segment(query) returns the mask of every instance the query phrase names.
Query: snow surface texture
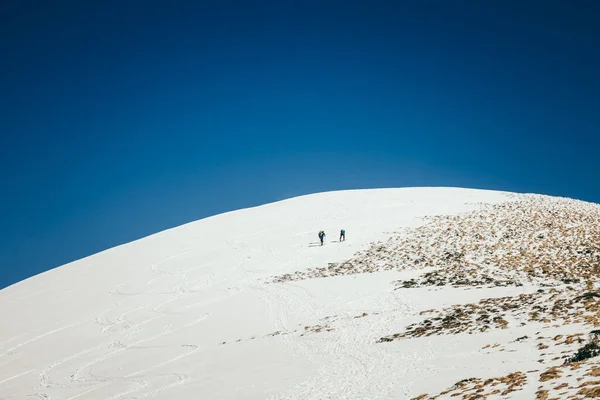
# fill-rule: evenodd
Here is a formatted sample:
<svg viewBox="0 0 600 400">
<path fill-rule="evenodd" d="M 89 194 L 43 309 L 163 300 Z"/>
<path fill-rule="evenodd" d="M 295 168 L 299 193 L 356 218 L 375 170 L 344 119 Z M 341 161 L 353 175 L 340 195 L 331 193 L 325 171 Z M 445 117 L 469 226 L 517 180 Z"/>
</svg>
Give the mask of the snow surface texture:
<svg viewBox="0 0 600 400">
<path fill-rule="evenodd" d="M 332 192 L 307 196 L 216 216 L 153 235 L 44 273 L 0 291 L 0 399 L 403 399 L 586 398 L 600 396 L 600 347 L 594 327 L 600 326 L 600 292 L 595 291 L 600 265 L 600 205 L 559 198 L 451 188 L 414 188 Z M 327 233 L 325 245 L 320 247 L 317 232 L 322 229 Z M 346 242 L 337 242 L 341 228 L 346 228 Z"/>
</svg>

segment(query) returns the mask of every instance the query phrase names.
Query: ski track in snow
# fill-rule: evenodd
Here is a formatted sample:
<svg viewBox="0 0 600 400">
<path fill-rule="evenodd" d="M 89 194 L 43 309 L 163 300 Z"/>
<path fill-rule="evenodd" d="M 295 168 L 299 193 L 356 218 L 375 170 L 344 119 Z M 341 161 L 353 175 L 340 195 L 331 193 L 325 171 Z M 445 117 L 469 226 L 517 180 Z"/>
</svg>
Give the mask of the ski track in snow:
<svg viewBox="0 0 600 400">
<path fill-rule="evenodd" d="M 1 291 L 10 307 L 0 307 L 0 318 L 19 327 L 0 335 L 0 399 L 35 397 L 48 400 L 171 398 L 274 399 L 407 399 L 426 390 L 433 393 L 446 389 L 462 377 L 482 375 L 479 366 L 467 362 L 473 354 L 482 357 L 480 348 L 469 348 L 471 339 L 457 336 L 421 338 L 380 345 L 376 340 L 421 320 L 420 311 L 481 300 L 494 290 L 494 296 L 517 294 L 525 289 L 501 288 L 466 291 L 458 296 L 456 289 L 396 291 L 392 282 L 421 275 L 424 270 L 389 271 L 276 283 L 270 281 L 273 277 L 321 267 L 347 260 L 374 244 L 402 234 L 402 229 L 422 224 L 421 216 L 454 214 L 476 209 L 483 203 L 495 204 L 510 200 L 510 194 L 462 189 L 418 188 L 337 192 L 308 196 L 209 218 L 121 246 L 33 278 Z M 500 357 L 488 367 L 510 371 L 515 365 Z M 325 246 L 313 246 L 318 230 L 325 229 L 327 238 Z M 347 242 L 336 243 L 340 228 L 346 228 Z M 458 372 L 448 372 L 455 363 L 463 363 Z M 61 320 L 61 325 L 48 328 L 52 320 Z M 515 356 L 514 363 L 524 363 L 523 359 Z"/>
</svg>

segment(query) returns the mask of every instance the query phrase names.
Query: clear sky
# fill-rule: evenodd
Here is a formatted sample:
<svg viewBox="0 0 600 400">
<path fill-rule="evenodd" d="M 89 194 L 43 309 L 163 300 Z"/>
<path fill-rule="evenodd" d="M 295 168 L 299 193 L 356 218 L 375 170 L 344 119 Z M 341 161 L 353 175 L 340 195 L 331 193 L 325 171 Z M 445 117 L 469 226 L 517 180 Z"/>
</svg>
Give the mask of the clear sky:
<svg viewBox="0 0 600 400">
<path fill-rule="evenodd" d="M 148 0 L 60 1 L 4 0 L 0 4 L 0 287 L 96 252 L 169 228 L 214 214 L 309 193 L 337 189 L 418 186 L 457 186 L 559 195 L 600 202 L 599 169 L 600 134 L 600 1 L 593 0 L 313 1 L 309 0 L 249 1 L 158 1 Z"/>
</svg>

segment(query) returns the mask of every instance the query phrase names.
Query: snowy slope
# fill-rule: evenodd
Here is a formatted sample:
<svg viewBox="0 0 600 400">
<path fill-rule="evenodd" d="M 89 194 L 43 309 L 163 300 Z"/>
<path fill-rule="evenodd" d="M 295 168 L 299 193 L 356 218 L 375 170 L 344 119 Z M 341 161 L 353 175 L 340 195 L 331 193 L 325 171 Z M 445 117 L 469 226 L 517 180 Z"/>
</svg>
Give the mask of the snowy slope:
<svg viewBox="0 0 600 400">
<path fill-rule="evenodd" d="M 0 399 L 311 399 L 407 399 L 426 393 L 440 393 L 466 377 L 488 378 L 540 369 L 537 354 L 523 343 L 511 341 L 521 336 L 534 337 L 540 326 L 516 326 L 477 334 L 432 335 L 398 340 L 391 335 L 423 320 L 423 310 L 444 310 L 457 304 L 477 303 L 484 298 L 536 294 L 540 283 L 530 279 L 519 285 L 508 284 L 478 289 L 453 286 L 398 288 L 398 282 L 414 282 L 438 265 L 410 265 L 387 245 L 410 246 L 396 242 L 427 222 L 422 217 L 456 215 L 480 210 L 483 204 L 493 205 L 514 201 L 515 194 L 450 188 L 413 188 L 331 192 L 301 197 L 211 217 L 120 246 L 44 273 L 0 291 Z M 513 398 L 534 398 L 539 385 L 523 384 Z M 565 335 L 577 331 L 576 323 L 552 328 Z M 322 229 L 328 234 L 325 246 L 318 246 L 317 232 Z M 512 342 L 504 351 L 492 351 L 490 344 Z M 346 228 L 347 242 L 337 243 L 339 229 Z M 388 256 L 378 258 L 378 241 Z M 357 259 L 351 268 L 339 263 Z M 426 244 L 435 247 L 436 239 Z"/>
</svg>

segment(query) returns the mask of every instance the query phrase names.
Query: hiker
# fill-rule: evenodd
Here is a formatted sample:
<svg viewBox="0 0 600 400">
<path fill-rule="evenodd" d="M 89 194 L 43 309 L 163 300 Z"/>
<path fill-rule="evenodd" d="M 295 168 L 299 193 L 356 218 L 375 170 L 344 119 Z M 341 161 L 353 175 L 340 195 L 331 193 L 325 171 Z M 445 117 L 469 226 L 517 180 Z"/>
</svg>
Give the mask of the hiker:
<svg viewBox="0 0 600 400">
<path fill-rule="evenodd" d="M 325 236 L 326 236 L 324 231 L 321 230 L 318 235 L 320 240 L 321 246 L 323 245 Z"/>
<path fill-rule="evenodd" d="M 340 232 L 340 238 L 339 240 L 340 242 L 345 241 L 345 229 L 342 229 Z"/>
</svg>

